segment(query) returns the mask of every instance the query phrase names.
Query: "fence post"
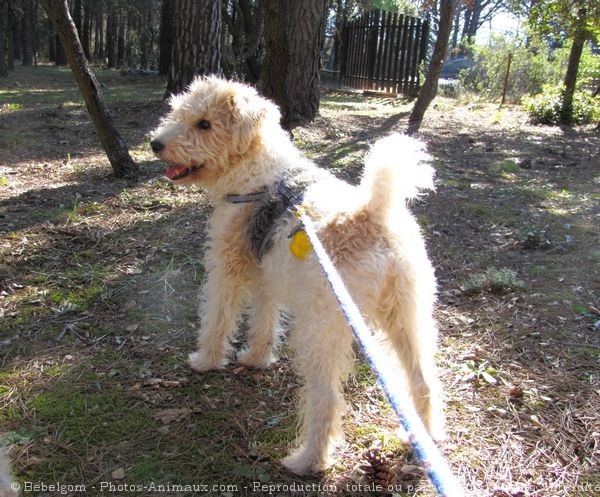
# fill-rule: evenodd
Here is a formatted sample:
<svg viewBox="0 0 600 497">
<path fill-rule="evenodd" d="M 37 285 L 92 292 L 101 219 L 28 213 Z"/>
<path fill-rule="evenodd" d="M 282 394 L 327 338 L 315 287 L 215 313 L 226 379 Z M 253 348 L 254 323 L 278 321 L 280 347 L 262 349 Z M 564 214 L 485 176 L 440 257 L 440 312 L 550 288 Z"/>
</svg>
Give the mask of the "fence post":
<svg viewBox="0 0 600 497">
<path fill-rule="evenodd" d="M 507 67 L 504 79 L 503 85 L 503 89 L 501 102 L 501 106 L 504 105 L 506 96 L 507 89 L 510 70 L 512 59 L 512 52 L 509 52 L 508 57 Z"/>
<path fill-rule="evenodd" d="M 374 77 L 379 32 L 380 14 L 381 13 L 377 10 L 370 12 L 369 21 L 370 19 L 369 26 L 368 55 L 367 54 L 368 65 L 367 76 L 369 89 L 372 89 Z"/>
</svg>

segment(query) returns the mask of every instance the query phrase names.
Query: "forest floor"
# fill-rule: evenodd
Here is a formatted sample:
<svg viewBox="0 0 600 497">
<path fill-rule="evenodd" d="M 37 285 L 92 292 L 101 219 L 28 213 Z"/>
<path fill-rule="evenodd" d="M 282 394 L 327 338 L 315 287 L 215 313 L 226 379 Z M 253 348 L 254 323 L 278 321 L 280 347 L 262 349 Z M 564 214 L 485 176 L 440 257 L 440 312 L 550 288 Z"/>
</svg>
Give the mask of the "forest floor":
<svg viewBox="0 0 600 497">
<path fill-rule="evenodd" d="M 0 427 L 21 484 L 85 485 L 89 495 L 216 495 L 269 495 L 255 485 L 295 485 L 307 491 L 296 495 L 325 495 L 309 488 L 335 484 L 343 495 L 358 487 L 363 452 L 375 446 L 383 450 L 408 495 L 434 495 L 398 435 L 397 422 L 367 366 L 358 361 L 346 385 L 349 409 L 345 419 L 346 442 L 334 467 L 319 478 L 298 478 L 286 473 L 278 463 L 294 440 L 297 422 L 295 407 L 298 384 L 285 346 L 280 361 L 272 369 L 257 371 L 234 364 L 222 371 L 194 375 L 183 362 L 195 343 L 197 290 L 203 278 L 203 224 L 211 208 L 200 190 L 175 188 L 162 178 L 163 167 L 149 152 L 148 135 L 166 109 L 162 100 L 164 80 L 97 70 L 115 121 L 143 172 L 138 183 L 114 180 L 68 69 L 41 67 L 17 70 L 0 83 Z M 439 368 L 445 391 L 448 439 L 441 447 L 461 480 L 476 497 L 589 497 L 600 494 L 600 158 L 600 135 L 590 127 L 569 128 L 530 126 L 518 107 L 438 98 L 428 113 L 421 134 L 435 159 L 437 190 L 414 204 L 439 279 Z M 365 152 L 376 137 L 405 128 L 410 102 L 328 90 L 323 94 L 320 118 L 295 132 L 295 141 L 306 154 L 348 181 L 358 181 Z M 137 488 L 149 484 L 224 485 L 195 492 L 169 488 Z M 56 488 L 23 495 L 59 495 Z M 69 495 L 83 495 L 82 488 L 64 487 Z"/>
</svg>

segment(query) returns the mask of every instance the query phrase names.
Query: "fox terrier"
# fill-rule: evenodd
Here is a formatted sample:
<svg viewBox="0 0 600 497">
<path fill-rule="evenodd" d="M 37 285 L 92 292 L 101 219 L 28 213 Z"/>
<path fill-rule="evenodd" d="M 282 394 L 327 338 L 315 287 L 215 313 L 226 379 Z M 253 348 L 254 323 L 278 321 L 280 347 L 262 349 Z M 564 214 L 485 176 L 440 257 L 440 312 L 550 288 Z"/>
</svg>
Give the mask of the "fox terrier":
<svg viewBox="0 0 600 497">
<path fill-rule="evenodd" d="M 422 143 L 398 133 L 377 141 L 366 158 L 364 177 L 358 186 L 350 185 L 305 159 L 281 127 L 279 109 L 249 86 L 212 76 L 197 78 L 185 93 L 170 98 L 171 110 L 154 132 L 150 145 L 155 154 L 168 164 L 164 175 L 176 185 L 200 184 L 215 206 L 208 224 L 208 238 L 204 255 L 207 277 L 201 294 L 198 350 L 189 356 L 189 365 L 198 372 L 225 367 L 232 354 L 230 339 L 235 332 L 241 312 L 248 309 L 250 320 L 246 347 L 237 353 L 236 360 L 243 365 L 265 369 L 274 362 L 281 338 L 281 312 L 292 317 L 288 340 L 294 351 L 294 364 L 302 380 L 301 409 L 302 428 L 296 448 L 282 463 L 294 474 L 318 473 L 328 467 L 334 442 L 341 434 L 343 409 L 343 382 L 353 363 L 352 333 L 344 319 L 312 253 L 294 246 L 300 227 L 286 192 L 291 194 L 314 221 L 318 235 L 362 313 L 404 382 L 424 425 L 436 439 L 443 433 L 440 393 L 434 365 L 437 331 L 433 316 L 436 288 L 434 273 L 419 226 L 405 204 L 424 188 L 433 188 L 433 171 Z"/>
</svg>

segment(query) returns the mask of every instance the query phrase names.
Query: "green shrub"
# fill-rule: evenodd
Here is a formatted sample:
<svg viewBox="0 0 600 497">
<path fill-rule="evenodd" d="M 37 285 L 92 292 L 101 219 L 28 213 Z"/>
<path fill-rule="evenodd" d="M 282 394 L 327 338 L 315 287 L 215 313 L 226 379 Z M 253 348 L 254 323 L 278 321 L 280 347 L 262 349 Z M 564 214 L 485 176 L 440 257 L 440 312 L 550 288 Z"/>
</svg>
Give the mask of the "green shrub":
<svg viewBox="0 0 600 497">
<path fill-rule="evenodd" d="M 545 41 L 540 38 L 531 37 L 527 42 L 518 38 L 508 38 L 504 36 L 493 36 L 486 46 L 473 46 L 474 65 L 460 73 L 459 77 L 465 89 L 481 93 L 484 97 L 494 100 L 501 98 L 509 54 L 512 54 L 512 58 L 507 87 L 507 100 L 518 104 L 524 96 L 540 93 L 544 85 L 560 85 L 564 80 L 571 43 L 566 43 L 563 47 L 550 50 Z M 590 48 L 586 46 L 580 62 L 578 88 L 586 87 L 599 71 L 600 59 L 592 54 Z"/>
<path fill-rule="evenodd" d="M 528 97 L 523 100 L 524 108 L 528 114 L 530 122 L 534 124 L 558 124 L 560 121 L 560 114 L 562 105 L 563 85 L 545 85 L 541 93 L 532 97 Z M 573 103 L 573 123 L 578 124 L 585 124 L 600 119 L 600 97 L 593 97 L 584 91 L 578 91 L 574 94 Z"/>
</svg>

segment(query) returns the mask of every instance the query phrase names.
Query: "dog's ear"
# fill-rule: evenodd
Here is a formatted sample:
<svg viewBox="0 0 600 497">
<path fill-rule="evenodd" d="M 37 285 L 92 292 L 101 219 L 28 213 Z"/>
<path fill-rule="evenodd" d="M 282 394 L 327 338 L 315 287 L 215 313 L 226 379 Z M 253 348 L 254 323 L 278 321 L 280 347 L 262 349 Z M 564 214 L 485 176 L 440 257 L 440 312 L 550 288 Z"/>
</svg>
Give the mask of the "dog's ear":
<svg viewBox="0 0 600 497">
<path fill-rule="evenodd" d="M 230 112 L 232 128 L 236 134 L 240 148 L 248 147 L 261 126 L 267 120 L 274 120 L 278 122 L 280 118 L 279 112 L 275 104 L 260 96 L 249 87 L 246 91 L 236 91 L 229 96 L 227 102 Z"/>
<path fill-rule="evenodd" d="M 228 99 L 228 104 L 231 114 L 232 119 L 234 124 L 245 126 L 255 126 L 259 124 L 268 116 L 270 112 L 277 111 L 274 105 L 270 102 L 254 93 L 249 94 L 237 92 L 230 95 Z"/>
</svg>

